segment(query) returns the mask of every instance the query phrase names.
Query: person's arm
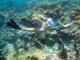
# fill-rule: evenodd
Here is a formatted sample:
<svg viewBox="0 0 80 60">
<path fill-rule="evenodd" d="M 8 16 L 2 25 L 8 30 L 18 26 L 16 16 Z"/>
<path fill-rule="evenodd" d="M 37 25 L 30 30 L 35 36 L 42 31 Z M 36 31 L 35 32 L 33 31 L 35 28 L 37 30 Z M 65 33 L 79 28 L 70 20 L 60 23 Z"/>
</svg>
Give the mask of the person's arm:
<svg viewBox="0 0 80 60">
<path fill-rule="evenodd" d="M 37 24 L 37 27 L 41 27 L 43 23 L 41 19 L 40 21 L 40 19 L 36 17 L 31 19 L 33 19 L 33 24 Z"/>
<path fill-rule="evenodd" d="M 37 19 L 34 21 L 37 21 L 41 23 L 42 23 L 42 19 L 41 21 L 40 19 L 36 17 L 31 19 Z"/>
<path fill-rule="evenodd" d="M 36 29 L 34 28 L 29 28 L 23 27 L 22 30 L 30 31 L 34 31 Z"/>
<path fill-rule="evenodd" d="M 74 21 L 73 21 L 70 23 L 65 25 L 63 24 L 59 21 L 58 21 L 60 25 L 62 25 L 64 27 L 68 27 L 74 23 Z"/>
<path fill-rule="evenodd" d="M 39 16 L 43 18 L 44 19 L 48 19 L 42 15 Z"/>
</svg>

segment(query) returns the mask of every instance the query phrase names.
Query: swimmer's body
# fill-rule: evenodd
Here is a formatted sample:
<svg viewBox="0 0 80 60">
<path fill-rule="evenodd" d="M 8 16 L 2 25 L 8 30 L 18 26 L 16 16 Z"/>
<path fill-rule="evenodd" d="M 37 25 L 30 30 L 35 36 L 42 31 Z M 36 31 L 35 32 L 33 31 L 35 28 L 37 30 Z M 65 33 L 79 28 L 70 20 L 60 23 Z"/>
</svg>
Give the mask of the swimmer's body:
<svg viewBox="0 0 80 60">
<path fill-rule="evenodd" d="M 55 24 L 52 19 L 53 18 L 47 18 L 47 21 L 45 22 L 44 22 L 38 18 L 36 17 L 34 18 L 33 19 L 34 23 L 37 23 L 38 25 L 38 27 L 34 28 L 28 28 L 24 27 L 20 28 L 13 20 L 12 18 L 9 23 L 8 21 L 7 24 L 7 25 L 15 29 L 17 29 L 29 31 L 33 31 L 37 32 L 42 31 L 40 32 L 45 31 L 49 29 L 50 29 L 50 28 L 55 26 Z M 41 17 L 46 20 L 46 18 L 43 18 L 42 14 L 41 16 L 40 14 Z"/>
<path fill-rule="evenodd" d="M 28 31 L 41 32 L 46 31 L 50 29 L 55 27 L 56 23 L 55 25 L 55 22 L 54 22 L 52 17 L 48 17 L 48 18 L 41 15 L 40 15 L 44 20 L 48 20 L 44 22 L 38 18 L 37 17 L 33 18 L 34 22 L 36 22 L 38 25 L 38 27 L 34 28 L 28 28 L 24 27 L 20 28 L 11 18 L 10 22 L 7 22 L 7 25 L 15 29 L 25 30 Z M 73 22 L 70 23 L 65 25 L 63 24 L 59 21 L 58 21 L 60 25 L 64 26 L 62 27 L 67 27 L 73 24 Z"/>
</svg>

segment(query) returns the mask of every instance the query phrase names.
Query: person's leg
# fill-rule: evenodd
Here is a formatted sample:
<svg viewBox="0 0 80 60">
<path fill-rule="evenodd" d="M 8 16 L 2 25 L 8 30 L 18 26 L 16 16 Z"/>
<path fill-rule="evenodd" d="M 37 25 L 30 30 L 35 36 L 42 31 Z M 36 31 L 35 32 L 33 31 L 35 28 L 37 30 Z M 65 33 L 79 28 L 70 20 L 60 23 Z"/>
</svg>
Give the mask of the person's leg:
<svg viewBox="0 0 80 60">
<path fill-rule="evenodd" d="M 33 31 L 36 29 L 34 28 L 27 28 L 23 27 L 22 30 Z"/>
<path fill-rule="evenodd" d="M 27 28 L 23 27 L 22 30 L 31 31 L 37 32 L 41 31 L 45 31 L 43 29 L 35 28 Z"/>
</svg>

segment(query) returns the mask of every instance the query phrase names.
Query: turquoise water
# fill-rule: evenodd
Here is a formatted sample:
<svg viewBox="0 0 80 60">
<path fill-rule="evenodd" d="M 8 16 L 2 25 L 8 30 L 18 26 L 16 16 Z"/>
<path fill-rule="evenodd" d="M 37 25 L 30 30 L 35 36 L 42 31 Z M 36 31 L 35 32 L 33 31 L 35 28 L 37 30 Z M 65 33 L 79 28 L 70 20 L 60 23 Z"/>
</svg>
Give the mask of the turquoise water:
<svg viewBox="0 0 80 60">
<path fill-rule="evenodd" d="M 64 60 L 80 60 L 80 25 L 80 0 L 47 0 L 0 0 L 0 60 Z M 50 25 L 51 23 L 51 27 Z M 48 21 L 50 22 L 47 22 Z"/>
</svg>

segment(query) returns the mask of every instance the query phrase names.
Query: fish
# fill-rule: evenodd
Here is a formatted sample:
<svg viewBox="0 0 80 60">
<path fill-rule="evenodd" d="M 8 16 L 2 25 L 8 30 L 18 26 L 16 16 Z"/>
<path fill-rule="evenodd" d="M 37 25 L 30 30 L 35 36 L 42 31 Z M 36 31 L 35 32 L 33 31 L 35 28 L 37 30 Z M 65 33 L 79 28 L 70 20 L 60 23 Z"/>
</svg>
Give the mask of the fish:
<svg viewBox="0 0 80 60">
<path fill-rule="evenodd" d="M 62 39 L 59 38 L 58 41 L 59 46 L 58 44 L 58 50 L 64 49 L 64 45 Z"/>
<path fill-rule="evenodd" d="M 79 49 L 77 45 L 76 41 L 75 39 L 73 45 L 74 51 L 76 51 L 76 56 L 80 55 L 79 54 Z"/>
<path fill-rule="evenodd" d="M 65 59 L 69 56 L 67 54 L 67 50 L 68 49 L 64 48 L 64 46 L 63 42 L 61 38 L 58 38 L 58 42 L 59 46 L 58 44 L 59 56 L 60 58 Z"/>
</svg>

